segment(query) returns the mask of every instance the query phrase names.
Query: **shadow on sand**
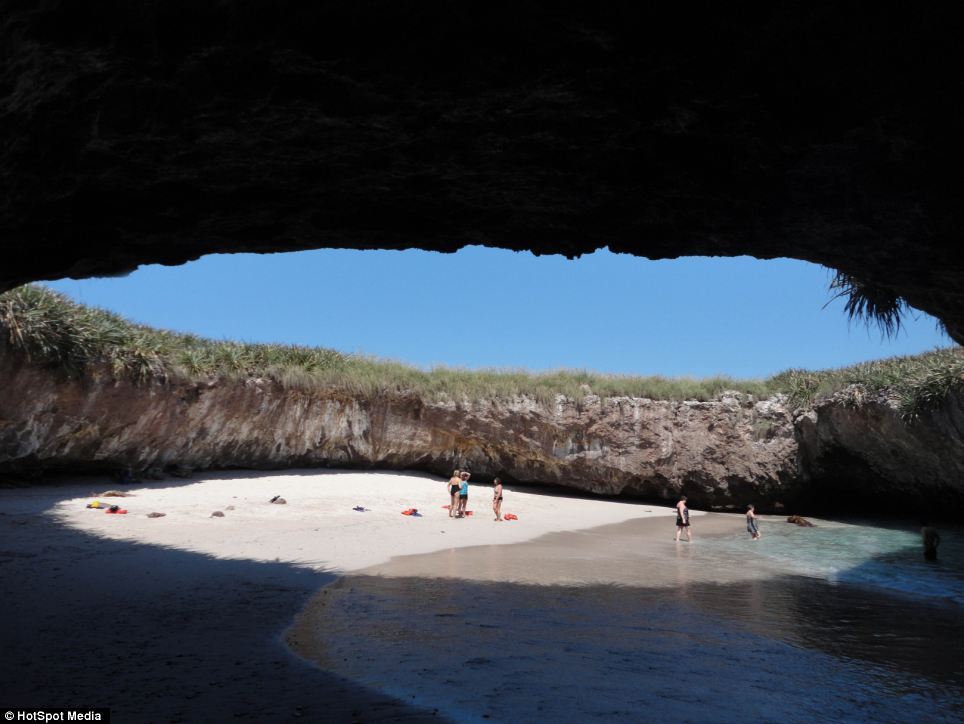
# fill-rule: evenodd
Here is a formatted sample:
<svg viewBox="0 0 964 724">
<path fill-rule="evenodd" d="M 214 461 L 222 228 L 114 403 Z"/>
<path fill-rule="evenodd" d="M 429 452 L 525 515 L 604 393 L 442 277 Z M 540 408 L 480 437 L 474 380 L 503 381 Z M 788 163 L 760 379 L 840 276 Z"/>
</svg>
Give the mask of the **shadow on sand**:
<svg viewBox="0 0 964 724">
<path fill-rule="evenodd" d="M 295 657 L 284 645 L 280 634 L 307 600 L 335 576 L 286 564 L 228 560 L 156 546 L 100 538 L 62 525 L 48 510 L 60 500 L 84 496 L 111 483 L 93 479 L 74 486 L 41 486 L 0 492 L 0 703 L 4 707 L 110 707 L 115 721 L 230 721 L 234 720 L 437 721 L 441 718 L 323 671 Z"/>
</svg>

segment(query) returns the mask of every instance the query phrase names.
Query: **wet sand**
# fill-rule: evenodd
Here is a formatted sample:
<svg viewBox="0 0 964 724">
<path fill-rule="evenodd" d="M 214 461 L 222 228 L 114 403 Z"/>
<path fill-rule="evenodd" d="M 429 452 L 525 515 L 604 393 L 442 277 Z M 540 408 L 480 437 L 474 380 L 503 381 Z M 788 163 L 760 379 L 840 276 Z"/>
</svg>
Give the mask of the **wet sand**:
<svg viewBox="0 0 964 724">
<path fill-rule="evenodd" d="M 964 665 L 951 641 L 964 640 L 962 608 L 941 598 L 924 598 L 791 572 L 756 554 L 770 537 L 787 536 L 805 546 L 817 538 L 776 518 L 763 518 L 764 540 L 751 542 L 741 515 L 706 514 L 694 522 L 695 542 L 675 544 L 672 520 L 637 520 L 575 533 L 558 533 L 512 546 L 486 546 L 400 558 L 342 578 L 315 597 L 286 635 L 298 653 L 357 682 L 423 705 L 430 703 L 459 721 L 582 720 L 599 717 L 626 722 L 648 718 L 717 721 L 751 718 L 767 721 L 957 721 L 964 701 Z"/>
<path fill-rule="evenodd" d="M 710 543 L 713 538 L 731 534 L 745 524 L 744 516 L 732 514 L 708 513 L 693 518 L 692 541 L 675 541 L 675 521 L 671 518 L 633 520 L 583 531 L 550 533 L 534 540 L 509 546 L 479 546 L 439 551 L 431 554 L 401 556 L 356 572 L 323 590 L 308 603 L 285 634 L 288 644 L 301 656 L 324 666 L 330 662 L 323 636 L 317 634 L 326 629 L 332 594 L 349 588 L 359 581 L 398 579 L 411 582 L 439 579 L 461 580 L 476 583 L 510 583 L 541 586 L 639 585 L 641 564 L 646 568 L 645 579 L 648 586 L 674 587 L 686 584 L 692 567 L 686 565 L 696 548 Z M 734 576 L 731 570 L 710 568 L 702 573 L 706 580 L 724 583 L 766 576 L 747 568 L 743 576 Z"/>
<path fill-rule="evenodd" d="M 620 585 L 634 585 L 640 582 L 640 566 L 646 567 L 646 585 L 673 586 L 683 583 L 689 569 L 685 564 L 702 546 L 709 545 L 712 538 L 739 532 L 745 528 L 745 516 L 732 514 L 707 513 L 692 517 L 693 542 L 687 542 L 685 535 L 679 543 L 675 542 L 675 519 L 669 516 L 656 519 L 639 519 L 585 530 L 550 533 L 533 540 L 511 546 L 478 546 L 457 550 L 451 549 L 427 555 L 399 556 L 388 562 L 364 569 L 364 575 L 387 577 L 463 578 L 467 580 L 562 585 L 590 585 L 596 583 Z M 704 571 L 704 580 L 733 581 L 735 573 L 730 570 Z M 762 575 L 751 568 L 736 574 L 737 578 L 753 578 Z"/>
</svg>

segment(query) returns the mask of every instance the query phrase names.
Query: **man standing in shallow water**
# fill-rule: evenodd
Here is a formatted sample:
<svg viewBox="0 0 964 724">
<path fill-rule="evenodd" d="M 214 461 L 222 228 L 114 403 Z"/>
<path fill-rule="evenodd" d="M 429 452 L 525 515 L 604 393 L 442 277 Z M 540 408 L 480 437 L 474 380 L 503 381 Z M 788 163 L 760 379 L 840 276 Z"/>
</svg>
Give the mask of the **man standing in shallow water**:
<svg viewBox="0 0 964 724">
<path fill-rule="evenodd" d="M 747 508 L 746 518 L 747 522 L 747 530 L 750 534 L 752 540 L 758 540 L 761 536 L 757 523 L 757 518 L 754 505 L 750 504 Z"/>
<path fill-rule="evenodd" d="M 689 517 L 689 511 L 686 503 L 687 499 L 686 496 L 682 496 L 676 506 L 677 510 L 676 532 L 675 541 L 679 543 L 681 533 L 685 530 L 688 543 L 692 541 Z"/>
</svg>

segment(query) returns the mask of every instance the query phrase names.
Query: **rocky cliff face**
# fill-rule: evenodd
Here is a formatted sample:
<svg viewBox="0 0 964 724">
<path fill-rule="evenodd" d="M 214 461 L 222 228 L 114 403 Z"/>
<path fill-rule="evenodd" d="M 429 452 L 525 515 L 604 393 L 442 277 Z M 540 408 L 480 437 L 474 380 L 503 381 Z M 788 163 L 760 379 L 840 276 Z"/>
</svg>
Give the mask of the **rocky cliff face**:
<svg viewBox="0 0 964 724">
<path fill-rule="evenodd" d="M 885 508 L 894 512 L 920 511 L 934 519 L 951 510 L 964 512 L 964 395 L 951 393 L 940 408 L 924 413 L 918 420 L 904 423 L 896 413 L 896 404 L 885 397 L 864 398 L 859 389 L 851 389 L 819 404 L 811 411 L 797 414 L 794 422 L 801 455 L 801 470 L 808 480 L 803 499 L 818 507 L 853 510 Z"/>
<path fill-rule="evenodd" d="M 761 509 L 818 505 L 831 496 L 873 489 L 875 503 L 913 494 L 913 502 L 936 491 L 954 506 L 960 506 L 964 465 L 964 406 L 958 398 L 946 410 L 915 427 L 904 426 L 885 403 L 850 408 L 831 402 L 795 419 L 781 396 L 759 401 L 735 394 L 710 402 L 672 402 L 633 398 L 558 399 L 551 407 L 527 398 L 498 401 L 427 401 L 407 396 L 356 397 L 337 390 L 307 393 L 260 379 L 138 386 L 114 379 L 105 369 L 74 381 L 25 363 L 17 354 L 0 355 L 0 472 L 133 468 L 276 468 L 319 466 L 418 469 L 445 475 L 454 467 L 469 466 L 482 481 L 498 475 L 510 481 L 549 483 L 598 494 L 668 499 L 684 492 L 696 506 L 728 508 L 755 501 Z"/>
</svg>

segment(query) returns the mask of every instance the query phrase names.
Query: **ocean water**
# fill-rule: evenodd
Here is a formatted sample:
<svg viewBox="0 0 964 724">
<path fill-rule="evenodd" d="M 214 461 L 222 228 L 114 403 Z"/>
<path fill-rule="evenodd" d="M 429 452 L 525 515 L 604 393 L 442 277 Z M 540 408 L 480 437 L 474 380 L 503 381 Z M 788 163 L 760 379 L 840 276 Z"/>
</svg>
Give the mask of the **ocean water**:
<svg viewBox="0 0 964 724">
<path fill-rule="evenodd" d="M 510 549 L 515 564 L 552 572 L 542 584 L 412 576 L 368 575 L 350 576 L 324 590 L 310 648 L 321 665 L 354 680 L 461 721 L 642 721 L 668 718 L 683 721 L 964 721 L 964 659 L 958 650 L 964 641 L 964 536 L 944 529 L 940 563 L 923 562 L 918 535 L 912 529 L 818 520 L 816 529 L 765 523 L 761 542 L 737 533 L 698 539 L 691 545 L 661 541 L 640 546 L 627 526 L 599 534 L 616 552 L 610 558 L 579 553 L 580 547 L 523 545 L 474 550 L 464 559 L 478 566 L 493 555 L 498 563 Z M 550 582 L 564 564 L 571 572 L 564 586 Z M 604 583 L 608 570 L 619 569 L 618 581 Z"/>
</svg>

